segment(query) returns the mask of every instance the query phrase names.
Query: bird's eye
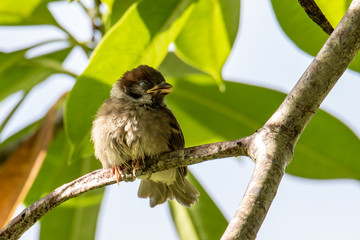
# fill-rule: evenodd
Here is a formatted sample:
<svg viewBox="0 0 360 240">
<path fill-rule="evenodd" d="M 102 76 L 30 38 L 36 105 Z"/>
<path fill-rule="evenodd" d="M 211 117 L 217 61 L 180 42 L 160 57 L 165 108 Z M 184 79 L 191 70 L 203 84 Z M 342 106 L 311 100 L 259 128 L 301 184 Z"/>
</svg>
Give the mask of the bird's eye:
<svg viewBox="0 0 360 240">
<path fill-rule="evenodd" d="M 139 84 L 141 88 L 142 88 L 146 90 L 150 88 L 150 86 L 148 82 L 144 80 L 141 80 Z"/>
</svg>

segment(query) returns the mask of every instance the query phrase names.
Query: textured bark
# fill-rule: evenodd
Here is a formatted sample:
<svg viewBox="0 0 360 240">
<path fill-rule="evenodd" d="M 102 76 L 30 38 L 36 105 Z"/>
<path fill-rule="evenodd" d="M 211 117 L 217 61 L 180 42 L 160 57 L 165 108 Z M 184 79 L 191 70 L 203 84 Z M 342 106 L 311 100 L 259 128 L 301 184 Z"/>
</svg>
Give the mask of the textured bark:
<svg viewBox="0 0 360 240">
<path fill-rule="evenodd" d="M 321 103 L 346 69 L 359 50 L 360 46 L 360 0 L 353 1 L 345 15 L 339 24 L 308 68 L 277 110 L 267 122 L 253 137 L 249 145 L 248 152 L 249 156 L 257 163 L 251 180 L 235 215 L 231 221 L 222 238 L 223 240 L 234 239 L 255 239 L 258 231 L 264 219 L 274 197 L 283 175 L 287 163 L 291 161 L 295 144 L 308 123 L 317 111 Z"/>
<path fill-rule="evenodd" d="M 352 3 L 344 17 L 314 60 L 281 105 L 264 126 L 251 136 L 231 142 L 214 143 L 176 151 L 163 154 L 156 159 L 147 161 L 146 166 L 142 166 L 136 172 L 136 177 L 149 173 L 197 163 L 212 159 L 234 156 L 250 156 L 256 163 L 254 173 L 238 209 L 221 239 L 254 239 L 267 213 L 284 173 L 286 165 L 293 158 L 293 149 L 302 132 L 336 82 L 346 69 L 360 48 L 360 0 L 352 1 Z M 0 239 L 17 239 L 31 226 L 45 214 L 63 202 L 90 190 L 112 184 L 116 182 L 110 170 L 97 170 L 60 187 L 27 208 L 10 222 L 0 233 Z M 134 176 L 127 174 L 122 180 L 129 181 L 134 180 Z"/>
</svg>

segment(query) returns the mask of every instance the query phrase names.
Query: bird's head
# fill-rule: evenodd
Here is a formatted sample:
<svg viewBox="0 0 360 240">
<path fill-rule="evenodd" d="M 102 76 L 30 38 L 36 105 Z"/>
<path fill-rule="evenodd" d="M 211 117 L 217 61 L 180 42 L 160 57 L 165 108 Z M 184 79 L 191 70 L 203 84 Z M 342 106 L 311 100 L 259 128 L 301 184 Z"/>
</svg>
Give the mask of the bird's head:
<svg viewBox="0 0 360 240">
<path fill-rule="evenodd" d="M 172 86 L 166 82 L 164 78 L 161 73 L 153 68 L 146 65 L 141 65 L 125 73 L 113 86 L 111 93 L 111 98 L 125 98 L 133 100 L 138 102 L 141 104 L 148 104 L 153 105 L 160 104 L 162 107 L 164 104 L 164 96 L 172 91 Z"/>
</svg>

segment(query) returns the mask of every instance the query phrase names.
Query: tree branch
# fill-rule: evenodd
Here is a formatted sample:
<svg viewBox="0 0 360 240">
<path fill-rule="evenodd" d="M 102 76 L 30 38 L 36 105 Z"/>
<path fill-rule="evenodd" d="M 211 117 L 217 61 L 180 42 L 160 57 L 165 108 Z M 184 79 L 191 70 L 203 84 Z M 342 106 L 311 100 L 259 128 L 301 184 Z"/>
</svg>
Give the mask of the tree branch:
<svg viewBox="0 0 360 240">
<path fill-rule="evenodd" d="M 274 197 L 283 175 L 287 164 L 291 161 L 295 144 L 308 123 L 316 112 L 322 102 L 360 49 L 360 0 L 354 0 L 339 24 L 308 68 L 277 110 L 268 121 L 253 137 L 249 145 L 248 154 L 257 163 L 251 180 L 235 215 L 231 221 L 222 238 L 223 240 L 234 239 L 255 239 L 257 233 L 264 219 Z"/>
<path fill-rule="evenodd" d="M 88 191 L 109 185 L 117 182 L 110 169 L 99 169 L 85 175 L 69 183 L 63 185 L 31 205 L 25 209 L 11 221 L 4 229 L 0 231 L 0 240 L 11 239 L 17 239 L 38 220 L 48 212 L 67 200 L 78 196 Z M 219 158 L 238 156 L 247 156 L 247 147 L 251 138 L 247 137 L 235 141 L 223 142 L 208 144 L 165 153 L 154 159 L 150 159 L 146 161 L 146 165 L 142 165 L 135 173 L 136 177 L 177 167 L 185 166 L 202 162 L 208 160 Z M 134 181 L 135 177 L 131 174 L 126 174 L 122 180 L 125 181 Z"/>
<path fill-rule="evenodd" d="M 286 164 L 291 161 L 294 147 L 302 132 L 336 82 L 346 69 L 360 48 L 360 0 L 354 0 L 340 23 L 296 85 L 267 123 L 252 136 L 230 142 L 213 143 L 162 154 L 158 158 L 146 161 L 146 165 L 140 166 L 135 175 L 139 176 L 172 168 L 189 165 L 212 159 L 235 156 L 250 156 L 256 163 L 254 173 L 238 209 L 221 239 L 254 239 L 263 221 L 275 195 L 285 170 Z M 90 190 L 112 184 L 116 182 L 110 170 L 97 170 L 58 188 L 46 196 L 31 205 L 14 218 L 0 233 L 0 239 L 17 239 L 30 227 L 45 214 L 63 202 Z M 136 178 L 128 173 L 122 180 L 127 181 L 132 181 Z"/>
<path fill-rule="evenodd" d="M 310 18 L 312 20 L 318 25 L 322 28 L 323 31 L 329 35 L 333 32 L 334 29 L 333 28 L 330 23 L 322 12 L 314 0 L 297 0 Z"/>
</svg>

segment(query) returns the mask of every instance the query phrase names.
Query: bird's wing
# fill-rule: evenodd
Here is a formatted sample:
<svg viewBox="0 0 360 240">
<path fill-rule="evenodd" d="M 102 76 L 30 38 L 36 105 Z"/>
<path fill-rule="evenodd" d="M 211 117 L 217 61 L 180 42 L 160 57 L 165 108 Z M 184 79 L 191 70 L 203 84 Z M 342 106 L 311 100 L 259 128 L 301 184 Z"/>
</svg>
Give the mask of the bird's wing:
<svg viewBox="0 0 360 240">
<path fill-rule="evenodd" d="M 166 113 L 169 115 L 170 119 L 169 125 L 170 131 L 169 137 L 168 140 L 168 147 L 169 147 L 171 151 L 182 149 L 185 147 L 185 143 L 183 134 L 179 124 L 176 119 L 173 113 L 168 109 L 166 109 Z"/>
<path fill-rule="evenodd" d="M 170 128 L 170 132 L 168 142 L 168 146 L 171 150 L 172 151 L 182 149 L 185 147 L 185 142 L 183 134 L 179 124 L 176 119 L 173 113 L 169 109 L 165 109 L 167 110 L 167 114 L 169 114 L 170 118 L 171 119 L 169 124 Z M 186 176 L 187 174 L 187 167 L 179 167 L 178 170 L 181 176 Z M 180 179 L 183 181 L 183 178 Z"/>
</svg>

